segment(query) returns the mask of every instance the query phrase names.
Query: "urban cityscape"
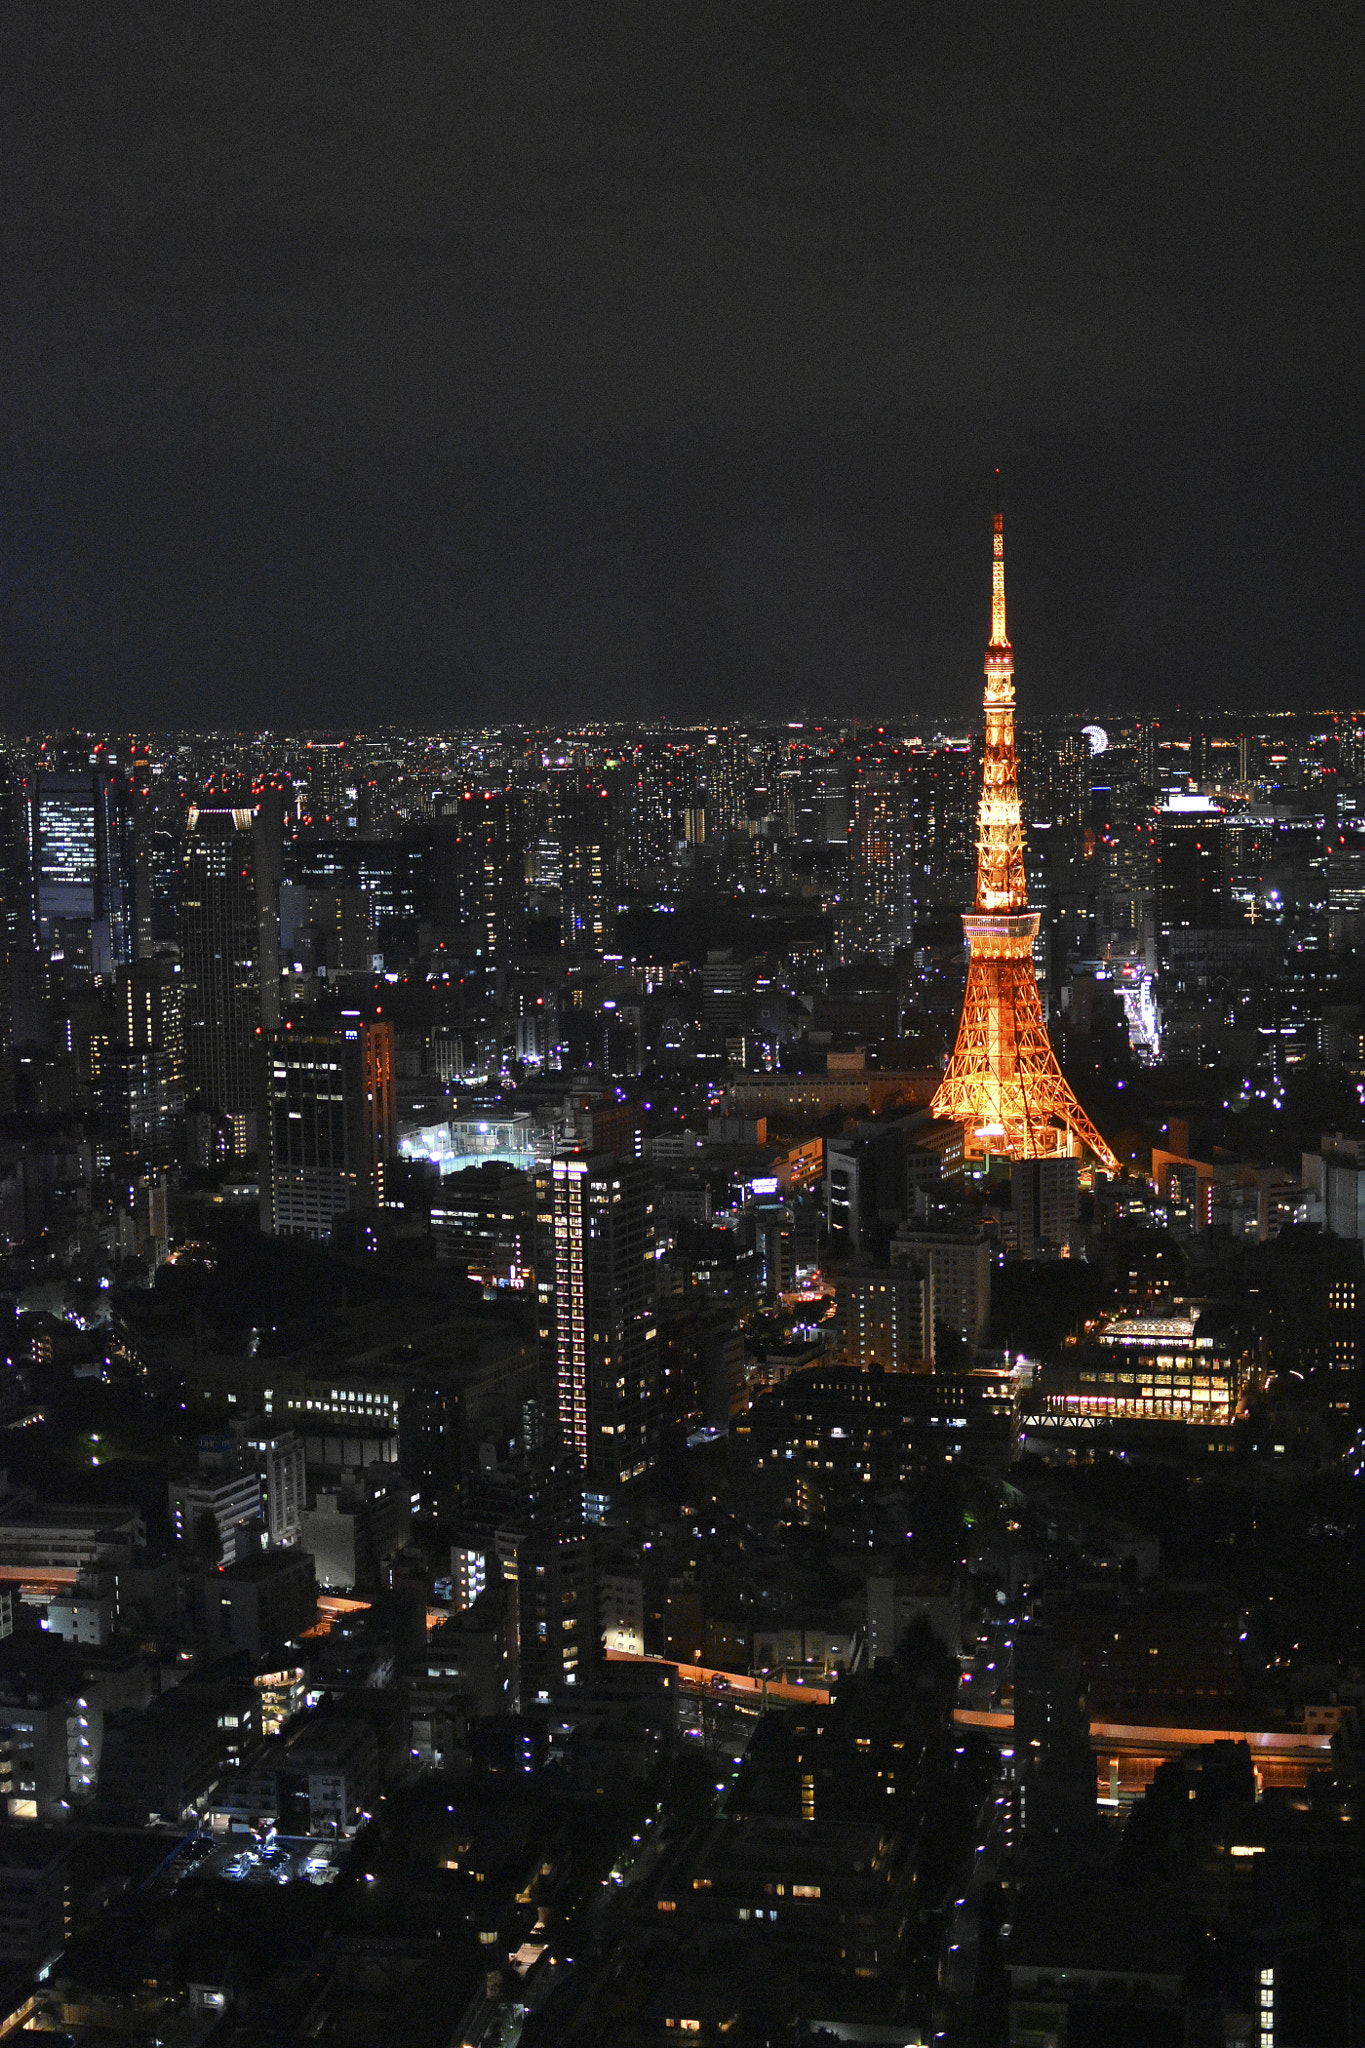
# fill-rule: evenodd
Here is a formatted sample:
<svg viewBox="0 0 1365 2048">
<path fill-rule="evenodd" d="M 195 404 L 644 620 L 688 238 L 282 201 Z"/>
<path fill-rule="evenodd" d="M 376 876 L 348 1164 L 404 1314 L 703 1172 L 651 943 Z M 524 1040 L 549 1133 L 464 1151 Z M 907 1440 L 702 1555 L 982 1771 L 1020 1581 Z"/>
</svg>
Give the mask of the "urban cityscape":
<svg viewBox="0 0 1365 2048">
<path fill-rule="evenodd" d="M 0 44 L 0 2048 L 860 2048 L 1365 2048 L 1365 653 L 1357 627 L 1365 463 L 1365 14 L 1336 6 L 887 5 L 884 0 L 234 2 L 228 8 L 9 0 Z"/>
<path fill-rule="evenodd" d="M 94 2041 L 545 2043 L 1248 2043 L 1351 2040 L 1365 1881 L 1365 714 L 1037 721 L 1015 687 L 1000 514 L 993 527 L 984 717 L 955 732 L 793 717 L 786 725 L 42 736 L 6 745 L 3 782 L 4 1058 L 0 1744 L 3 2027 Z"/>
</svg>

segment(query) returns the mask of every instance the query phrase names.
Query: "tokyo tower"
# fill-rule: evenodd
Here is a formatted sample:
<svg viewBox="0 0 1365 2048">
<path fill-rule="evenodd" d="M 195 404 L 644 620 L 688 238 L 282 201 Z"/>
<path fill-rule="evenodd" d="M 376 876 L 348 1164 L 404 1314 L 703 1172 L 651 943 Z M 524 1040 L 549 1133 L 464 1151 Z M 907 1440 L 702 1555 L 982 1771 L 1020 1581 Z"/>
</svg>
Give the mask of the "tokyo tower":
<svg viewBox="0 0 1365 2048">
<path fill-rule="evenodd" d="M 963 1124 L 965 1153 L 1022 1159 L 1087 1155 L 1109 1172 L 1118 1172 L 1118 1161 L 1083 1110 L 1061 1072 L 1049 1040 L 1039 997 L 1032 949 L 1041 919 L 1028 910 L 1014 736 L 1013 658 L 1006 631 L 1002 516 L 997 510 L 994 522 L 992 633 L 985 661 L 985 731 L 975 911 L 962 916 L 970 959 L 957 1041 L 931 1109 L 934 1116 Z"/>
</svg>

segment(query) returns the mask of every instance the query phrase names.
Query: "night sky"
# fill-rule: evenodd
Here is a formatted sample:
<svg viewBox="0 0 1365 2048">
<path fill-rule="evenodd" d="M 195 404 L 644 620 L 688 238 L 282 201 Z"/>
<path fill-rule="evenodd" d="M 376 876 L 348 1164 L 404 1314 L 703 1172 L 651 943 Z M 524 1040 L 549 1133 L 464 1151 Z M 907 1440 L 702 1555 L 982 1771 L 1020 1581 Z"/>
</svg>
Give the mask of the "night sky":
<svg viewBox="0 0 1365 2048">
<path fill-rule="evenodd" d="M 980 697 L 995 465 L 1003 469 L 1010 603 L 1021 710 L 1319 705 L 1362 698 L 1362 26 L 1348 5 L 796 3 L 534 5 L 534 0 L 122 4 L 110 0 L 9 0 L 0 24 L 0 718 L 8 725 L 468 723 L 504 719 L 874 716 L 960 719 Z"/>
</svg>

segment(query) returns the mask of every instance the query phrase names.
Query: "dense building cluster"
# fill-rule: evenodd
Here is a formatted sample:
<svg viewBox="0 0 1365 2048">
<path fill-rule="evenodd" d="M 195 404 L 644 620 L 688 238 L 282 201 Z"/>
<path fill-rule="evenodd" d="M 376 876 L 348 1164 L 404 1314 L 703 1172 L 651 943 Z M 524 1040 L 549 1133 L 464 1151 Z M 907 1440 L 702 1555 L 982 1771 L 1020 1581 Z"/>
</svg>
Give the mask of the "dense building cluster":
<svg viewBox="0 0 1365 2048">
<path fill-rule="evenodd" d="M 1110 1157 L 1007 1157 L 933 1109 L 962 1014 L 984 766 L 981 735 L 849 724 L 343 734 L 57 734 L 4 745 L 0 798 L 0 2020 L 81 2041 L 512 2043 L 654 2048 L 673 2042 L 1280 2043 L 1347 2040 L 1365 1877 L 1365 715 L 1031 723 L 1016 726 L 1026 912 L 1041 1011 L 1067 1087 Z"/>
</svg>

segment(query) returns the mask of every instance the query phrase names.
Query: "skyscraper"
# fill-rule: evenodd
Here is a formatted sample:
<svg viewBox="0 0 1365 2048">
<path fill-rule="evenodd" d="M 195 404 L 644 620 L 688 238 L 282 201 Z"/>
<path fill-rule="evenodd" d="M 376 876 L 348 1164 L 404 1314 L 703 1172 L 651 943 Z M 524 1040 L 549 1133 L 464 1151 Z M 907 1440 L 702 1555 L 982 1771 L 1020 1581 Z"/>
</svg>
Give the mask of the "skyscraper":
<svg viewBox="0 0 1365 2048">
<path fill-rule="evenodd" d="M 556 793 L 555 814 L 560 856 L 561 911 L 561 943 L 567 952 L 601 954 L 609 945 L 615 917 L 615 892 L 609 817 L 610 801 L 607 789 L 577 780 L 563 784 Z"/>
<path fill-rule="evenodd" d="M 135 962 L 121 969 L 116 977 L 115 1001 L 117 1037 L 128 1049 L 164 1052 L 177 1078 L 183 1073 L 184 1047 L 183 980 L 177 963 L 153 959 Z"/>
<path fill-rule="evenodd" d="M 956 1045 L 933 1103 L 933 1115 L 963 1124 L 965 1153 L 979 1157 L 995 1153 L 1015 1159 L 1089 1154 L 1109 1171 L 1117 1171 L 1117 1160 L 1080 1106 L 1062 1074 L 1049 1041 L 1038 992 L 1033 947 L 1041 919 L 1027 908 L 1014 728 L 1013 657 L 1006 630 L 1002 518 L 995 514 L 991 640 L 986 653 L 985 722 L 975 911 L 962 917 L 969 950 L 968 975 Z"/>
<path fill-rule="evenodd" d="M 92 934 L 92 963 L 96 975 L 107 975 L 134 959 L 136 935 L 135 879 L 136 871 L 133 819 L 126 779 L 118 772 L 102 771 L 95 775 L 97 846 L 95 918 Z"/>
<path fill-rule="evenodd" d="M 29 874 L 27 836 L 21 780 L 11 770 L 8 763 L 0 760 L 0 1115 L 14 1108 L 14 979 L 16 972 L 31 979 L 35 964 L 32 895 Z"/>
<path fill-rule="evenodd" d="M 176 1156 L 184 1110 L 184 1042 L 181 974 L 177 964 L 144 959 L 121 968 L 116 972 L 112 1037 L 100 1057 L 98 1074 L 91 1074 L 105 1127 L 128 1169 L 139 1170 L 167 1164 Z"/>
<path fill-rule="evenodd" d="M 263 1041 L 265 1050 L 260 1183 L 261 1228 L 265 1233 L 328 1239 L 338 1216 L 383 1207 L 386 1168 L 394 1153 L 393 1032 L 388 1021 L 353 1019 L 324 1030 L 286 1027 Z"/>
<path fill-rule="evenodd" d="M 889 963 L 897 948 L 910 942 L 913 920 L 911 889 L 911 794 L 909 778 L 902 766 L 889 764 L 870 768 L 854 782 L 851 790 L 847 890 L 839 922 L 843 959 L 870 953 Z"/>
<path fill-rule="evenodd" d="M 645 1166 L 606 1155 L 569 1154 L 558 1156 L 540 1173 L 536 1209 L 542 1221 L 537 1257 L 543 1329 L 554 1379 L 562 1441 L 581 1472 L 585 1518 L 601 1519 L 621 1490 L 644 1476 L 656 1460 L 658 1434 L 658 1359 L 650 1264 L 652 1211 L 649 1176 Z"/>
<path fill-rule="evenodd" d="M 913 755 L 909 767 L 910 797 L 910 870 L 908 888 L 914 913 L 922 916 L 938 906 L 961 901 L 962 893 L 970 884 L 973 854 L 971 824 L 972 751 L 968 746 L 949 744 Z"/>
<path fill-rule="evenodd" d="M 1155 875 L 1155 907 L 1161 969 L 1169 972 L 1180 941 L 1173 935 L 1222 928 L 1228 921 L 1228 885 L 1226 832 L 1221 806 L 1205 795 L 1180 793 L 1169 796 L 1156 818 Z"/>
<path fill-rule="evenodd" d="M 190 806 L 179 912 L 185 1031 L 185 1076 L 188 1097 L 209 1113 L 227 1121 L 236 1153 L 255 1150 L 259 1029 L 261 1023 L 260 956 L 261 939 L 252 810 L 244 807 L 212 810 Z"/>
<path fill-rule="evenodd" d="M 13 954 L 22 943 L 32 947 L 34 910 L 29 858 L 28 805 L 22 777 L 6 762 L 0 759 L 0 932 L 6 954 Z"/>
<path fill-rule="evenodd" d="M 134 950 L 134 864 L 132 828 L 126 786 L 118 772 L 103 770 L 71 774 L 42 773 L 33 778 L 29 802 L 29 845 L 39 943 L 48 956 L 78 974 L 106 975 L 132 959 Z"/>
<path fill-rule="evenodd" d="M 516 935 L 523 907 L 524 885 L 522 840 L 513 794 L 505 789 L 475 789 L 440 801 L 433 822 L 433 884 L 435 925 L 442 938 L 459 949 L 467 948 L 486 956 L 504 958 Z"/>
</svg>

